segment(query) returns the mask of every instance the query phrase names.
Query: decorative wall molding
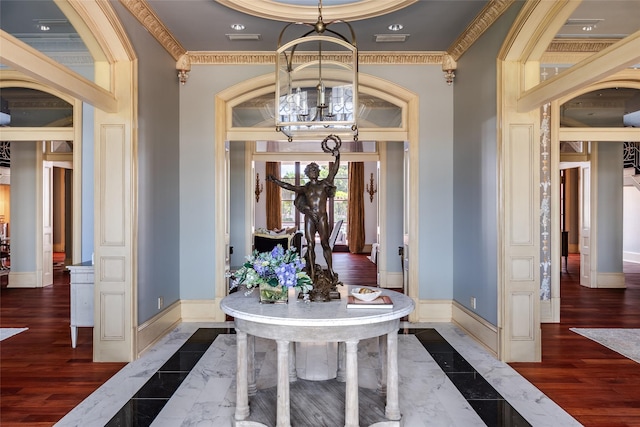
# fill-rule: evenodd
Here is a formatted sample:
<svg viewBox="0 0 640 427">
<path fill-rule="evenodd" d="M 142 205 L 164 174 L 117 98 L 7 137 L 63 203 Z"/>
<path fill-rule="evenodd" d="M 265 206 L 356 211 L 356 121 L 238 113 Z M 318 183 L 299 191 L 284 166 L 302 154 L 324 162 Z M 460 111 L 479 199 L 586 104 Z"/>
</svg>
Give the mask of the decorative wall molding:
<svg viewBox="0 0 640 427">
<path fill-rule="evenodd" d="M 187 52 L 185 49 L 153 11 L 144 0 L 120 0 L 121 4 L 126 7 L 129 11 L 150 33 L 167 51 L 173 58 L 176 62 L 180 56 Z"/>
<path fill-rule="evenodd" d="M 275 64 L 276 52 L 270 52 L 256 51 L 252 52 L 202 51 L 189 51 L 188 54 L 192 65 L 231 65 L 254 64 L 264 65 L 265 64 Z M 385 64 L 395 65 L 400 64 L 427 64 L 440 65 L 446 52 L 432 51 L 419 52 L 378 51 L 374 52 L 358 52 L 358 61 L 360 65 L 364 64 L 368 65 Z M 317 53 L 305 52 L 296 52 L 295 63 L 301 63 L 308 62 L 316 57 Z M 333 55 L 325 54 L 322 59 L 329 59 L 333 61 L 346 62 L 348 54 L 334 53 Z"/>
<path fill-rule="evenodd" d="M 480 37 L 514 2 L 514 0 L 490 0 L 484 8 L 460 35 L 448 49 L 448 53 L 457 61 Z"/>
<path fill-rule="evenodd" d="M 616 43 L 619 39 L 600 39 L 596 40 L 580 39 L 554 39 L 549 45 L 545 51 L 551 53 L 561 52 L 566 53 L 568 52 L 577 53 L 581 52 L 586 53 L 596 53 Z"/>
</svg>

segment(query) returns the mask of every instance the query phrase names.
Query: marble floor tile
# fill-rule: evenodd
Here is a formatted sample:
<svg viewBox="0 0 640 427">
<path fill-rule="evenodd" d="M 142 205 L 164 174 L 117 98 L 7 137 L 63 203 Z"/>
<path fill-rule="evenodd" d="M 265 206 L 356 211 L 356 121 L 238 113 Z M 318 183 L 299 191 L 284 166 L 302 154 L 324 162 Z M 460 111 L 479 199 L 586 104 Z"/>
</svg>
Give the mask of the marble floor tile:
<svg viewBox="0 0 640 427">
<path fill-rule="evenodd" d="M 568 426 L 579 425 L 576 421 L 507 365 L 499 361 L 452 323 L 412 324 L 408 334 L 398 336 L 399 349 L 400 407 L 405 427 L 434 426 Z M 183 323 L 162 339 L 139 359 L 129 364 L 62 419 L 56 426 L 106 425 L 119 413 L 136 423 L 118 425 L 189 426 L 206 426 L 219 427 L 232 426 L 235 407 L 235 385 L 236 345 L 231 322 L 219 323 Z M 317 347 L 297 348 L 297 373 L 314 376 L 335 375 L 336 357 L 333 344 L 318 344 Z M 363 340 L 358 347 L 359 384 L 362 390 L 368 390 L 375 395 L 379 380 L 378 340 Z M 255 364 L 257 385 L 260 391 L 276 387 L 276 351 L 274 342 L 257 338 Z M 166 391 L 180 382 L 171 395 Z M 152 383 L 157 385 L 154 393 Z"/>
</svg>

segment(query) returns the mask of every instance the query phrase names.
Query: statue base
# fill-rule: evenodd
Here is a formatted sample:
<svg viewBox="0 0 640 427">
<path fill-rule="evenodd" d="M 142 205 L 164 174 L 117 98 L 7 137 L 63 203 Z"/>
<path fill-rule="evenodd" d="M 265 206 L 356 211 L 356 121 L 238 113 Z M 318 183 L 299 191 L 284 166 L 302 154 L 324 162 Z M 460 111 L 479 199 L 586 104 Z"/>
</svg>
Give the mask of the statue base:
<svg viewBox="0 0 640 427">
<path fill-rule="evenodd" d="M 312 278 L 313 284 L 313 288 L 309 293 L 309 299 L 314 302 L 327 302 L 333 300 L 340 300 L 340 294 L 337 290 L 337 286 L 342 284 L 338 278 L 338 274 L 334 272 L 334 278 L 332 279 L 327 269 L 322 269 L 320 265 L 316 265 L 315 273 L 315 277 Z"/>
</svg>

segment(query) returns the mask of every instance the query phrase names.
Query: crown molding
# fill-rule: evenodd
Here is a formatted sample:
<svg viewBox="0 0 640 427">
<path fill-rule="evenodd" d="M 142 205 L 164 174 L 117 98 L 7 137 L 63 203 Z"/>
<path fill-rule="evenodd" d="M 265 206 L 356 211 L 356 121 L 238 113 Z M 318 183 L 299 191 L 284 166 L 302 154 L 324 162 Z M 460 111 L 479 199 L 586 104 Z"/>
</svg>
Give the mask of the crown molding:
<svg viewBox="0 0 640 427">
<path fill-rule="evenodd" d="M 309 6 L 298 5 L 272 0 L 214 0 L 218 3 L 235 10 L 246 14 L 266 19 L 285 22 L 316 22 L 318 15 L 317 3 Z M 323 5 L 322 10 L 323 19 L 327 22 L 333 20 L 354 21 L 381 16 L 404 8 L 419 0 L 361 0 L 357 2 L 333 5 Z"/>
<path fill-rule="evenodd" d="M 456 62 L 480 37 L 514 2 L 514 0 L 490 0 L 480 13 L 476 17 L 466 28 L 448 49 L 448 52 Z"/>
<path fill-rule="evenodd" d="M 546 52 L 581 53 L 596 53 L 620 41 L 620 39 L 554 39 L 547 48 Z"/>
<path fill-rule="evenodd" d="M 176 61 L 187 51 L 167 28 L 149 6 L 145 0 L 119 0 L 122 5 L 139 21 Z"/>
<path fill-rule="evenodd" d="M 276 52 L 261 52 L 195 51 L 187 52 L 192 65 L 228 65 L 251 64 L 275 64 Z M 377 51 L 375 52 L 358 52 L 358 63 L 368 65 L 377 64 L 426 64 L 441 65 L 445 52 L 417 52 Z M 307 62 L 316 58 L 317 53 L 301 52 L 297 52 L 295 62 Z M 322 58 L 340 62 L 348 60 L 349 54 L 334 53 L 336 54 L 325 53 Z"/>
</svg>

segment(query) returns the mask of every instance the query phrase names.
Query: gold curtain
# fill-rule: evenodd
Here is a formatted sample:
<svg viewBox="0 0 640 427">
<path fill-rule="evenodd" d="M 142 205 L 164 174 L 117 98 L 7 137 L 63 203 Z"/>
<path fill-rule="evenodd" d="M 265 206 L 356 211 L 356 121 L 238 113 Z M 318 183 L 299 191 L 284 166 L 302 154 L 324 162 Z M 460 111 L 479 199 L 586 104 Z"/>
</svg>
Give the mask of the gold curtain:
<svg viewBox="0 0 640 427">
<path fill-rule="evenodd" d="M 364 162 L 349 162 L 349 168 L 348 173 L 349 181 L 348 216 L 347 220 L 348 224 L 348 231 L 347 236 L 349 251 L 352 253 L 361 253 L 364 247 L 365 234 L 364 225 Z"/>
<path fill-rule="evenodd" d="M 266 181 L 266 215 L 267 229 L 272 230 L 278 230 L 282 227 L 281 222 L 281 188 L 273 182 Z M 266 176 L 272 175 L 280 179 L 280 162 L 266 162 Z"/>
</svg>

